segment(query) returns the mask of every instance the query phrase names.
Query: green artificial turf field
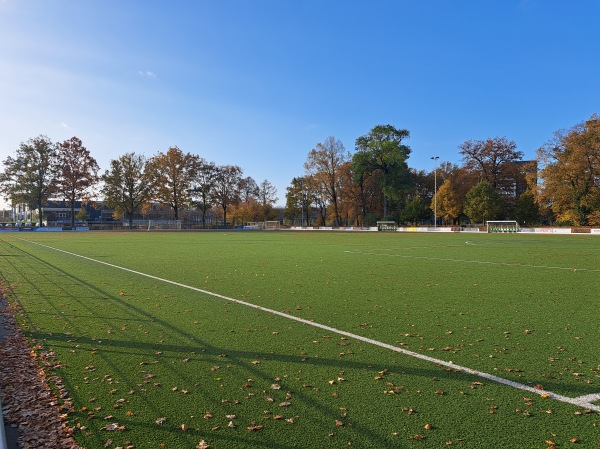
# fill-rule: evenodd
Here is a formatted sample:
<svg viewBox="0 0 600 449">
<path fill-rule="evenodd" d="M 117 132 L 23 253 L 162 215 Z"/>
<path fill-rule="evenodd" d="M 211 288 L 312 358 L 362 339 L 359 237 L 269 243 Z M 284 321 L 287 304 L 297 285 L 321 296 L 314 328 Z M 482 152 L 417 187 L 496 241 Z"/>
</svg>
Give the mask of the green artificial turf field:
<svg viewBox="0 0 600 449">
<path fill-rule="evenodd" d="M 600 238 L 595 236 L 362 233 L 214 232 L 66 233 L 20 233 L 0 235 L 0 280 L 11 287 L 8 300 L 21 304 L 23 330 L 41 352 L 53 351 L 62 367 L 56 369 L 75 405 L 69 417 L 81 445 L 90 449 L 133 445 L 137 448 L 194 448 L 202 439 L 213 448 L 401 448 L 446 447 L 481 448 L 600 447 L 600 342 Z M 515 382 L 514 387 L 392 350 L 403 349 Z M 583 407 L 557 399 L 587 398 Z"/>
</svg>

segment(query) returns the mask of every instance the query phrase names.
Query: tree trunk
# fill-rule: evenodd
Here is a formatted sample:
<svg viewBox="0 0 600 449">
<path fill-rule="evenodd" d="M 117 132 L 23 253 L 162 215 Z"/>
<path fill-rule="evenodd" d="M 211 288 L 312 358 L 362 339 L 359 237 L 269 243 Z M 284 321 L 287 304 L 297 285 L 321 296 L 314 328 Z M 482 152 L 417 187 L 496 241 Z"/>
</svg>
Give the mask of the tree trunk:
<svg viewBox="0 0 600 449">
<path fill-rule="evenodd" d="M 386 219 L 388 214 L 388 200 L 386 195 L 384 192 L 383 197 L 383 211 L 384 219 Z"/>
<path fill-rule="evenodd" d="M 71 202 L 71 227 L 74 228 L 75 226 L 75 202 L 73 199 Z"/>
<path fill-rule="evenodd" d="M 42 208 L 41 204 L 39 204 L 38 207 L 38 215 L 39 227 L 42 227 L 43 225 Z"/>
</svg>

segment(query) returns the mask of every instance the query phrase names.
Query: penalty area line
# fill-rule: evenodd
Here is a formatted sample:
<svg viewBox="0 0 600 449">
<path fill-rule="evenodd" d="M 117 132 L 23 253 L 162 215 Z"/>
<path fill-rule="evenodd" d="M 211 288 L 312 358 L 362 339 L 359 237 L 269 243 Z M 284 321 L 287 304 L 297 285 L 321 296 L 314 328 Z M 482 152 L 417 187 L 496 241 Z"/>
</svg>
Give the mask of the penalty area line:
<svg viewBox="0 0 600 449">
<path fill-rule="evenodd" d="M 562 402 L 595 411 L 600 413 L 600 405 L 592 404 L 600 399 L 600 394 L 587 395 L 574 398 L 564 396 L 545 390 L 540 390 L 530 386 L 494 375 L 455 364 L 449 361 L 442 360 L 376 340 L 312 321 L 258 305 L 174 281 L 113 264 L 29 240 L 19 239 L 26 242 L 69 255 L 155 280 L 218 298 L 275 315 L 304 324 L 377 346 L 383 348 L 457 371 L 467 373 L 497 383 L 508 386 Z"/>
<path fill-rule="evenodd" d="M 377 253 L 375 252 L 355 250 L 345 250 L 344 253 L 351 254 L 355 254 L 380 257 L 392 257 L 408 259 L 413 259 L 428 260 L 442 262 L 451 262 L 475 264 L 513 267 L 522 268 L 544 269 L 570 271 L 574 272 L 578 271 L 583 272 L 600 272 L 600 269 L 576 268 L 541 265 L 538 265 L 500 262 L 473 260 L 463 259 L 445 258 L 426 256 L 421 256 L 398 254 Z"/>
</svg>

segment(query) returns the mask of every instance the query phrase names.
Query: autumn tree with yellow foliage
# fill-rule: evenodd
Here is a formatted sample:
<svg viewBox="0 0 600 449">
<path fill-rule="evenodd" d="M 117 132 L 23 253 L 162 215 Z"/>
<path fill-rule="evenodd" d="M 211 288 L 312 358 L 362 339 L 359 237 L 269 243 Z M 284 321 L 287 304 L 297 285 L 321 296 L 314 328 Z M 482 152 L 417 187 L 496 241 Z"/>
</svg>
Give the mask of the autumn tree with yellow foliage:
<svg viewBox="0 0 600 449">
<path fill-rule="evenodd" d="M 430 205 L 431 209 L 435 208 L 435 203 L 437 200 L 437 214 L 448 224 L 453 224 L 460 215 L 462 211 L 462 203 L 451 178 L 448 178 L 440 187 Z"/>
<path fill-rule="evenodd" d="M 549 206 L 559 222 L 570 222 L 575 225 L 600 225 L 600 117 L 594 114 L 587 120 L 565 131 L 557 131 L 552 139 L 538 150 L 538 161 L 543 168 L 539 173 L 539 179 L 533 189 L 536 201 L 541 207 Z"/>
</svg>

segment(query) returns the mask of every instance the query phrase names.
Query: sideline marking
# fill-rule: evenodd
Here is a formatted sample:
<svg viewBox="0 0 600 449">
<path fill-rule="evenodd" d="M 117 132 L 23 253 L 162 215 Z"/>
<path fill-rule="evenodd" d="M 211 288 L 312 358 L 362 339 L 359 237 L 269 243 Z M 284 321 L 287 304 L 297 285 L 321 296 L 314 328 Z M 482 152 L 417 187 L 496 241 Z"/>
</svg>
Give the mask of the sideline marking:
<svg viewBox="0 0 600 449">
<path fill-rule="evenodd" d="M 420 256 L 396 254 L 377 253 L 373 251 L 345 250 L 344 253 L 386 257 L 394 257 L 410 259 L 416 259 L 437 261 L 450 262 L 457 262 L 477 264 L 504 266 L 526 268 L 545 269 L 573 271 L 600 272 L 600 269 L 575 268 L 552 266 L 510 263 L 461 259 L 445 258 L 425 256 Z"/>
<path fill-rule="evenodd" d="M 564 396 L 545 390 L 540 390 L 533 387 L 480 371 L 398 347 L 382 342 L 325 325 L 251 303 L 170 280 L 162 278 L 92 258 L 25 239 L 18 239 L 23 241 L 66 254 L 128 272 L 205 294 L 276 315 L 311 326 L 387 349 L 441 366 L 445 366 L 454 370 L 466 373 L 518 389 L 580 407 L 595 411 L 600 413 L 600 406 L 592 403 L 600 400 L 600 393 L 581 396 L 574 398 Z"/>
</svg>

